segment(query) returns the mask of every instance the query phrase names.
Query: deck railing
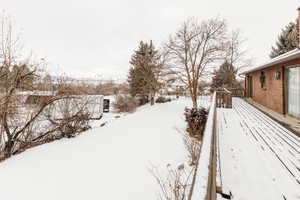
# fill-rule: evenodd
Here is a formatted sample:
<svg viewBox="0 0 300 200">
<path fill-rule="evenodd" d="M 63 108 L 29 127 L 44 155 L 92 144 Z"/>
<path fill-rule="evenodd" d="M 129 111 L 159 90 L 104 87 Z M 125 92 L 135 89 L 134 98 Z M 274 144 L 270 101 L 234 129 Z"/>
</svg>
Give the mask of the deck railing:
<svg viewBox="0 0 300 200">
<path fill-rule="evenodd" d="M 196 180 L 192 200 L 216 200 L 217 196 L 216 189 L 217 189 L 216 182 L 216 174 L 217 158 L 216 135 L 216 119 L 217 97 L 217 92 L 214 93 L 212 100 L 204 133 L 198 165 L 196 169 Z"/>
<path fill-rule="evenodd" d="M 243 98 L 245 95 L 245 90 L 241 88 L 227 88 L 231 93 L 232 97 L 238 97 Z"/>
<path fill-rule="evenodd" d="M 216 103 L 218 108 L 232 108 L 232 92 L 226 89 L 227 88 L 223 88 L 216 91 Z"/>
</svg>

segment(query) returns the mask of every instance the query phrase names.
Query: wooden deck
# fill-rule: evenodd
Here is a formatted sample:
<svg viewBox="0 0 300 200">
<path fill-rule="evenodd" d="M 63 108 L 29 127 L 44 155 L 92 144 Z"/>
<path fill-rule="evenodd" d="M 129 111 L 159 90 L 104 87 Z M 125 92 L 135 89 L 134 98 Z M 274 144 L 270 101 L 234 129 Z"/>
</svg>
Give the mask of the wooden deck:
<svg viewBox="0 0 300 200">
<path fill-rule="evenodd" d="M 248 97 L 247 102 L 248 102 L 265 113 L 266 114 L 270 116 L 275 120 L 277 121 L 285 127 L 292 130 L 292 131 L 300 137 L 300 119 L 287 115 L 283 115 L 276 112 L 262 105 L 257 103 L 251 99 L 249 98 Z"/>
<path fill-rule="evenodd" d="M 224 191 L 231 191 L 235 199 L 241 199 L 245 200 L 249 199 L 270 199 L 275 200 L 277 199 L 286 200 L 300 199 L 300 138 L 266 115 L 240 98 L 233 98 L 232 104 L 233 108 L 229 109 L 221 108 L 217 109 L 217 125 L 219 149 L 219 160 L 221 183 Z"/>
</svg>

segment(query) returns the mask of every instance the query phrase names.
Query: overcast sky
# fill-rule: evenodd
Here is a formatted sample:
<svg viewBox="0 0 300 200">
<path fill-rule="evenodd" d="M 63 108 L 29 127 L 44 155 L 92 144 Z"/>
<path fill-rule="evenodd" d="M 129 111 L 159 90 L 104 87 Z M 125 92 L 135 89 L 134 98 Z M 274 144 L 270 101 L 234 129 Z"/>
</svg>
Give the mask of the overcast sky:
<svg viewBox="0 0 300 200">
<path fill-rule="evenodd" d="M 24 1 L 16 0 L 1 0 L 1 7 L 12 16 L 17 27 L 22 29 L 22 39 L 27 50 L 31 51 L 38 57 L 46 58 L 49 63 L 48 67 L 50 72 L 64 72 L 75 77 L 89 77 L 93 78 L 100 74 L 106 78 L 125 78 L 129 67 L 129 60 L 132 53 L 137 47 L 140 40 L 148 41 L 152 39 L 157 46 L 167 39 L 169 34 L 174 33 L 185 19 L 194 16 L 203 19 L 219 16 L 226 19 L 231 28 L 240 28 L 247 39 L 245 46 L 248 50 L 249 57 L 255 57 L 257 64 L 267 59 L 271 48 L 280 32 L 281 28 L 298 17 L 296 9 L 300 6 L 300 0 L 176 0 L 111 0 L 107 1 L 99 0 L 28 0 Z"/>
</svg>

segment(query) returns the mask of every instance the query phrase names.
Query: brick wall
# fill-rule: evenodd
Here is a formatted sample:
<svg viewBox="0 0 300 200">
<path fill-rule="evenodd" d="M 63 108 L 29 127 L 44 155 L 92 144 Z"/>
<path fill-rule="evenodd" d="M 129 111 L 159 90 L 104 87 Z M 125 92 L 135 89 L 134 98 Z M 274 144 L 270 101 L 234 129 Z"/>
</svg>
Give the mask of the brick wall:
<svg viewBox="0 0 300 200">
<path fill-rule="evenodd" d="M 285 114 L 285 94 L 284 96 L 285 90 L 285 85 L 284 87 L 285 81 L 285 76 L 284 69 L 294 65 L 300 64 L 300 59 L 297 59 L 292 61 L 266 68 L 266 69 L 253 72 L 246 74 L 253 77 L 253 100 L 260 104 L 261 104 L 279 113 L 284 114 Z M 260 79 L 261 71 L 265 71 L 266 83 L 264 88 L 261 87 Z M 281 77 L 278 81 L 275 77 L 275 74 L 277 71 L 281 73 Z M 247 81 L 246 79 L 245 84 L 248 89 Z"/>
</svg>

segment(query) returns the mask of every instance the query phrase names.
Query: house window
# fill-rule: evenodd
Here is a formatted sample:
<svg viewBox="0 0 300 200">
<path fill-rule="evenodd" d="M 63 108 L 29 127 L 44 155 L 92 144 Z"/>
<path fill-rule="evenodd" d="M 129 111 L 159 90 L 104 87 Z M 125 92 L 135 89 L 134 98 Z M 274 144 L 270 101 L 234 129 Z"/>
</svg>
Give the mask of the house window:
<svg viewBox="0 0 300 200">
<path fill-rule="evenodd" d="M 281 73 L 282 72 L 279 71 L 275 72 L 275 78 L 276 80 L 280 80 L 281 78 Z"/>
<path fill-rule="evenodd" d="M 266 86 L 266 76 L 264 71 L 262 71 L 260 75 L 260 78 L 261 88 L 265 88 Z"/>
<path fill-rule="evenodd" d="M 289 68 L 287 72 L 288 72 L 287 77 L 287 83 L 288 101 L 288 114 L 300 118 L 300 67 L 292 67 L 294 68 Z"/>
</svg>

